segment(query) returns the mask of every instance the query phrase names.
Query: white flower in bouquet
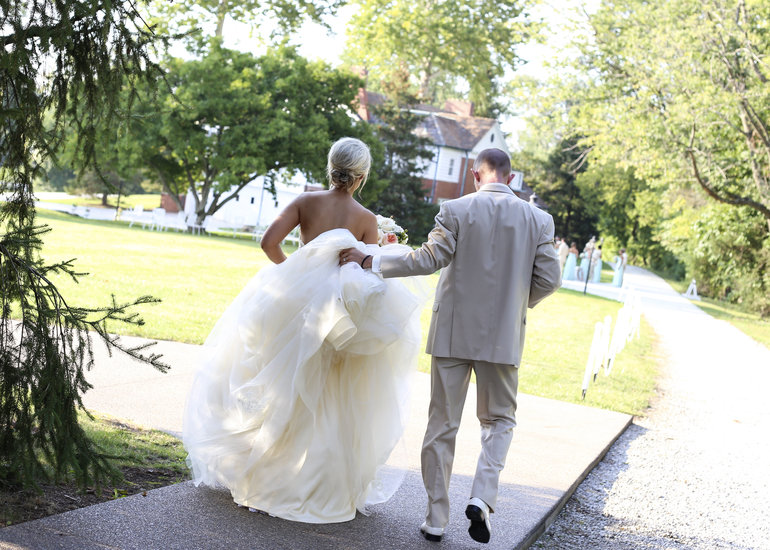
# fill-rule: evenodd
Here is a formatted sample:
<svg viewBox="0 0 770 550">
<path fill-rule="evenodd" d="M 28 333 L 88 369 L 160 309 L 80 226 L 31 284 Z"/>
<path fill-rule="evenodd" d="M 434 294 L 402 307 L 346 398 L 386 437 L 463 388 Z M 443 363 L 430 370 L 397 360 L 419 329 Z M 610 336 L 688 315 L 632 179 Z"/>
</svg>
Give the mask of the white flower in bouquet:
<svg viewBox="0 0 770 550">
<path fill-rule="evenodd" d="M 391 218 L 377 215 L 379 244 L 382 246 L 388 244 L 406 244 L 408 237 L 407 232 Z"/>
</svg>

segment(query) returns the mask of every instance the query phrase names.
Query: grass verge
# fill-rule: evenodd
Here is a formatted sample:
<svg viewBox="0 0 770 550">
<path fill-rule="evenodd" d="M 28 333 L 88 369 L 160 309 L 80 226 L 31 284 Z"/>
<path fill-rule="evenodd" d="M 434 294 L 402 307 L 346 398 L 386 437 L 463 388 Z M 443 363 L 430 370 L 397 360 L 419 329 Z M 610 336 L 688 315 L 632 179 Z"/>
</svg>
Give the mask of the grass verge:
<svg viewBox="0 0 770 550">
<path fill-rule="evenodd" d="M 116 457 L 114 463 L 123 475 L 123 479 L 113 483 L 106 483 L 101 487 L 91 487 L 80 490 L 71 479 L 65 479 L 58 483 L 50 482 L 40 484 L 39 490 L 21 490 L 0 485 L 0 527 L 32 520 L 98 503 L 136 494 L 144 494 L 149 490 L 189 479 L 189 472 L 185 462 L 186 454 L 179 439 L 162 432 L 137 428 L 103 415 L 95 415 L 93 420 L 81 413 L 79 421 L 92 440 L 99 444 L 106 453 Z"/>
<path fill-rule="evenodd" d="M 219 316 L 251 277 L 269 262 L 254 241 L 211 236 L 200 236 L 184 233 L 148 231 L 137 226 L 130 228 L 125 224 L 82 219 L 62 213 L 40 211 L 38 218 L 53 230 L 44 237 L 44 257 L 50 262 L 74 258 L 77 270 L 91 274 L 79 284 L 66 277 L 53 275 L 53 280 L 71 303 L 83 306 L 94 306 L 110 303 L 112 294 L 116 295 L 119 301 L 127 301 L 147 294 L 163 299 L 162 304 L 141 306 L 135 310 L 145 318 L 144 326 L 132 326 L 116 323 L 107 327 L 112 332 L 149 338 L 201 344 Z"/>
<path fill-rule="evenodd" d="M 525 393 L 637 415 L 643 415 L 654 394 L 655 382 L 662 360 L 658 350 L 657 337 L 649 324 L 643 318 L 639 338 L 632 340 L 617 356 L 610 374 L 601 372 L 595 381 L 590 384 L 585 399 L 582 398 L 582 381 L 593 337 L 595 324 L 609 316 L 616 322 L 621 303 L 562 288 L 529 312 L 527 322 L 528 328 L 519 379 L 519 390 Z"/>
</svg>

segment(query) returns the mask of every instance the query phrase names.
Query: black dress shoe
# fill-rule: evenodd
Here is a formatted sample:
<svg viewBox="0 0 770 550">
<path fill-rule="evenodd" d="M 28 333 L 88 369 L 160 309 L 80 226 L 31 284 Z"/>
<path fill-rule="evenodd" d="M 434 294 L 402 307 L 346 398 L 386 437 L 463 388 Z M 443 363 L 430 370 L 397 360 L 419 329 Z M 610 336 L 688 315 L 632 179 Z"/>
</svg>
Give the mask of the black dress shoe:
<svg viewBox="0 0 770 550">
<path fill-rule="evenodd" d="M 473 504 L 469 504 L 466 509 L 466 517 L 472 522 L 468 530 L 469 534 L 473 540 L 482 543 L 488 543 L 490 539 L 490 526 L 487 514 L 482 508 Z"/>
</svg>

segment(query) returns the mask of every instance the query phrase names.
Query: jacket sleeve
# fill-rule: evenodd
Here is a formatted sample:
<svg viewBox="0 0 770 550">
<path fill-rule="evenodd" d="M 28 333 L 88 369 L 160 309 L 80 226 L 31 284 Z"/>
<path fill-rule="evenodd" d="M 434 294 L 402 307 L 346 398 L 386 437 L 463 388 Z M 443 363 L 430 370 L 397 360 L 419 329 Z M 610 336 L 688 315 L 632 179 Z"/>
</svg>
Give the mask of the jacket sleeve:
<svg viewBox="0 0 770 550">
<path fill-rule="evenodd" d="M 384 278 L 420 275 L 428 275 L 449 264 L 454 256 L 457 239 L 458 223 L 448 207 L 450 203 L 446 202 L 441 207 L 435 218 L 435 227 L 430 233 L 427 241 L 420 248 L 401 256 L 382 256 L 380 266 L 381 272 Z"/>
<path fill-rule="evenodd" d="M 553 245 L 554 235 L 554 226 L 553 219 L 549 214 L 547 221 L 544 225 L 538 241 L 534 263 L 530 288 L 528 307 L 532 308 L 543 299 L 557 290 L 561 285 L 561 270 L 558 255 Z"/>
</svg>

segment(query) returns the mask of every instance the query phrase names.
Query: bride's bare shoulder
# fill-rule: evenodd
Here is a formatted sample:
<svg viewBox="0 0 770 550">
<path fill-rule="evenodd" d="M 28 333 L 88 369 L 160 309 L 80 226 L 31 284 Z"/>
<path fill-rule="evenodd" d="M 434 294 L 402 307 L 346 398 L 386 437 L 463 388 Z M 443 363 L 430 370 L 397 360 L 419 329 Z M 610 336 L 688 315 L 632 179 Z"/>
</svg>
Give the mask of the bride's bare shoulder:
<svg viewBox="0 0 770 550">
<path fill-rule="evenodd" d="M 365 210 L 364 215 L 364 217 L 367 223 L 377 225 L 377 218 L 375 214 L 369 210 L 367 209 L 363 209 Z"/>
<path fill-rule="evenodd" d="M 328 190 L 321 191 L 305 192 L 296 197 L 294 200 L 297 205 L 301 210 L 309 213 L 317 210 L 326 208 L 324 205 L 328 203 L 330 198 Z"/>
<path fill-rule="evenodd" d="M 295 200 L 301 201 L 305 203 L 310 203 L 319 201 L 324 200 L 328 198 L 330 193 L 329 190 L 320 190 L 316 191 L 306 191 L 298 195 Z"/>
</svg>

